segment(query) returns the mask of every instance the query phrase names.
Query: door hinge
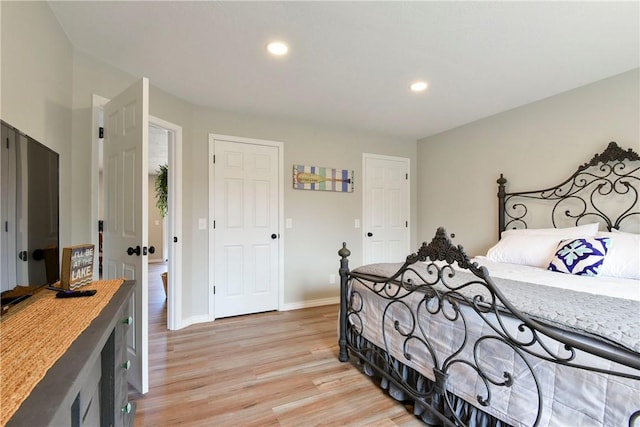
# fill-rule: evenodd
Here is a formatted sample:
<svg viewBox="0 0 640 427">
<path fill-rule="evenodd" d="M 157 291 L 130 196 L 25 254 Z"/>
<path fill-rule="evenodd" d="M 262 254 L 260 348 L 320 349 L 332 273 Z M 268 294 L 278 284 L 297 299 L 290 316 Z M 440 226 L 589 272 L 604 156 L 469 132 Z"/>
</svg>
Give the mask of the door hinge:
<svg viewBox="0 0 640 427">
<path fill-rule="evenodd" d="M 216 292 L 216 287 L 214 284 L 213 289 L 213 293 L 215 296 Z"/>
<path fill-rule="evenodd" d="M 8 221 L 5 221 L 5 232 L 8 232 Z"/>
<path fill-rule="evenodd" d="M 6 140 L 6 148 L 8 151 L 9 147 L 9 137 L 7 137 Z"/>
<path fill-rule="evenodd" d="M 216 157 L 214 153 L 213 158 L 213 164 L 217 163 L 216 162 Z"/>
<path fill-rule="evenodd" d="M 104 138 L 104 127 L 100 127 L 99 126 L 98 133 L 99 138 Z"/>
<path fill-rule="evenodd" d="M 217 228 L 216 227 L 216 222 L 214 219 L 213 224 L 213 229 Z"/>
<path fill-rule="evenodd" d="M 408 221 L 405 221 L 405 227 L 408 228 Z"/>
<path fill-rule="evenodd" d="M 408 173 L 405 174 L 405 179 L 408 180 Z"/>
</svg>

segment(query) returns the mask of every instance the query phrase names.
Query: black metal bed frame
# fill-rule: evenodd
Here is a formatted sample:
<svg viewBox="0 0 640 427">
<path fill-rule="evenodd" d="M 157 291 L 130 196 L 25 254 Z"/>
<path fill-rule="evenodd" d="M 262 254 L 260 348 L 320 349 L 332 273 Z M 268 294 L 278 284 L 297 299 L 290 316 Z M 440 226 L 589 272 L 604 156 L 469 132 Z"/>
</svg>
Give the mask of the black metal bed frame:
<svg viewBox="0 0 640 427">
<path fill-rule="evenodd" d="M 640 215 L 640 209 L 638 205 L 640 184 L 640 164 L 634 164 L 640 157 L 630 148 L 625 151 L 614 142 L 610 142 L 607 148 L 601 153 L 596 155 L 588 162 L 578 167 L 577 171 L 562 183 L 548 189 L 522 192 L 507 192 L 505 185 L 507 181 L 502 174 L 498 180 L 498 229 L 500 234 L 509 228 L 527 228 L 528 203 L 538 200 L 546 204 L 551 210 L 551 220 L 553 227 L 558 227 L 562 224 L 577 225 L 582 221 L 601 222 L 607 230 L 620 229 L 634 217 Z M 622 210 L 614 213 L 606 211 L 606 199 L 615 196 L 622 203 Z M 638 233 L 640 230 L 635 229 L 630 231 Z"/>
<path fill-rule="evenodd" d="M 417 253 L 409 255 L 400 269 L 388 278 L 349 271 L 348 260 L 350 253 L 345 243 L 339 251 L 341 287 L 339 351 L 339 361 L 348 362 L 350 353 L 432 415 L 431 420 L 438 425 L 463 426 L 469 422 L 459 410 L 459 399 L 448 390 L 451 369 L 462 366 L 476 374 L 484 385 L 484 393 L 478 395 L 474 406 L 482 408 L 491 406 L 493 391 L 501 387 L 512 387 L 517 379 L 511 372 L 504 372 L 500 378 L 480 360 L 480 347 L 489 342 L 497 342 L 510 349 L 526 367 L 535 382 L 538 411 L 531 425 L 538 425 L 545 404 L 539 384 L 538 375 L 528 360 L 531 356 L 553 363 L 632 379 L 640 381 L 640 354 L 613 344 L 601 343 L 597 345 L 559 333 L 557 329 L 533 319 L 517 310 L 494 284 L 486 269 L 470 261 L 462 247 L 453 245 L 443 228 L 439 228 L 432 242 L 423 244 Z M 597 155 L 561 184 L 545 190 L 515 193 L 506 193 L 504 176 L 499 178 L 499 232 L 508 228 L 526 228 L 527 200 L 542 200 L 550 203 L 552 222 L 555 228 L 558 215 L 563 215 L 575 223 L 595 218 L 610 230 L 640 215 L 638 196 L 640 185 L 640 157 L 630 149 L 625 151 L 612 142 L 603 153 Z M 381 348 L 367 341 L 363 335 L 363 323 L 360 317 L 363 302 L 359 293 L 353 286 L 356 282 L 385 300 L 386 304 L 382 318 L 382 333 L 386 335 L 385 324 L 402 337 L 404 358 L 410 361 L 417 344 L 433 363 L 434 381 L 414 378 L 419 374 L 391 356 L 390 348 Z M 430 338 L 420 326 L 420 317 L 436 315 L 464 325 L 459 347 L 446 357 L 437 356 Z M 467 325 L 462 306 L 469 306 L 493 331 L 472 342 L 467 335 Z M 576 355 L 581 352 L 622 365 L 622 369 L 608 370 L 576 362 Z M 613 194 L 627 199 L 612 217 L 606 214 L 600 199 Z M 456 273 L 454 264 L 473 275 L 473 279 L 462 284 L 451 282 Z M 390 314 L 396 305 L 410 312 L 410 321 L 401 323 Z M 472 286 L 484 289 L 472 298 L 466 297 L 459 291 Z M 638 407 L 629 417 L 629 426 L 640 425 L 640 401 Z M 427 263 L 428 276 L 416 270 L 414 264 L 419 261 Z M 419 304 L 411 309 L 408 297 L 420 291 Z M 517 331 L 506 325 L 506 318 L 517 319 Z M 567 199 L 578 202 L 578 208 L 563 208 Z M 493 419 L 492 425 L 505 425 L 501 421 Z M 472 354 L 472 358 L 462 357 L 463 351 Z"/>
</svg>

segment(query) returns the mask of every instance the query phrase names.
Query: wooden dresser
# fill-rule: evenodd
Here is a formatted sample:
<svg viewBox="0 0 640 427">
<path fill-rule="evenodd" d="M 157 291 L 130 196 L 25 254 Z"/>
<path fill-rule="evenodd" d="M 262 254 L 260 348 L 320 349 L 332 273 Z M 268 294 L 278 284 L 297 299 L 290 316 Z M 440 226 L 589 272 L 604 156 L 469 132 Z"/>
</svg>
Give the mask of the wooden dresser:
<svg viewBox="0 0 640 427">
<path fill-rule="evenodd" d="M 135 412 L 135 404 L 128 401 L 127 371 L 129 367 L 127 356 L 127 332 L 133 321 L 130 311 L 130 301 L 135 287 L 139 285 L 134 281 L 126 281 L 117 291 L 105 307 L 56 362 L 37 385 L 8 422 L 6 426 L 74 426 L 132 426 Z"/>
</svg>

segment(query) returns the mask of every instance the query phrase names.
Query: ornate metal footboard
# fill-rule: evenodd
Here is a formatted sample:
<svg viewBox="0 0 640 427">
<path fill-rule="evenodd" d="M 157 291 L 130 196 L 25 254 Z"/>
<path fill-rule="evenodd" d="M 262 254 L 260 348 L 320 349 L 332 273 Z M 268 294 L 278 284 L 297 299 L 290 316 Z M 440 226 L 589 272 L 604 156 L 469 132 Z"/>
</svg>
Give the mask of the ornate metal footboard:
<svg viewBox="0 0 640 427">
<path fill-rule="evenodd" d="M 454 246 L 443 228 L 439 228 L 431 243 L 423 244 L 417 253 L 408 256 L 405 263 L 391 274 L 349 271 L 348 260 L 350 252 L 345 245 L 339 250 L 341 286 L 339 361 L 346 362 L 351 354 L 356 356 L 370 372 L 375 373 L 399 399 L 412 401 L 423 413 L 422 419 L 433 424 L 455 426 L 483 423 L 487 425 L 537 425 L 548 423 L 550 402 L 545 397 L 546 380 L 540 371 L 571 369 L 614 376 L 630 384 L 633 390 L 630 396 L 639 398 L 623 416 L 629 425 L 640 425 L 640 354 L 611 343 L 586 340 L 535 320 L 517 310 L 497 287 L 485 268 L 471 262 L 461 246 Z M 378 310 L 382 324 L 370 325 L 364 320 L 367 311 Z M 503 410 L 505 395 L 516 404 L 517 420 Z M 446 336 L 445 342 L 438 340 L 438 336 Z M 507 367 L 503 360 L 512 360 Z"/>
</svg>

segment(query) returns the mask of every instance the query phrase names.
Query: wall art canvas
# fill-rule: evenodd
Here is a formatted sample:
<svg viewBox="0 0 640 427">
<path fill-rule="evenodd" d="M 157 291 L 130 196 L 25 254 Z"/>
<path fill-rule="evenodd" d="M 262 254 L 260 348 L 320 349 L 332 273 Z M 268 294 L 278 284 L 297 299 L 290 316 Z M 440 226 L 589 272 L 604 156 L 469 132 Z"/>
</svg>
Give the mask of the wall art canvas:
<svg viewBox="0 0 640 427">
<path fill-rule="evenodd" d="M 354 188 L 354 170 L 328 168 L 315 166 L 293 165 L 293 189 L 333 191 L 340 192 L 353 192 Z"/>
</svg>

